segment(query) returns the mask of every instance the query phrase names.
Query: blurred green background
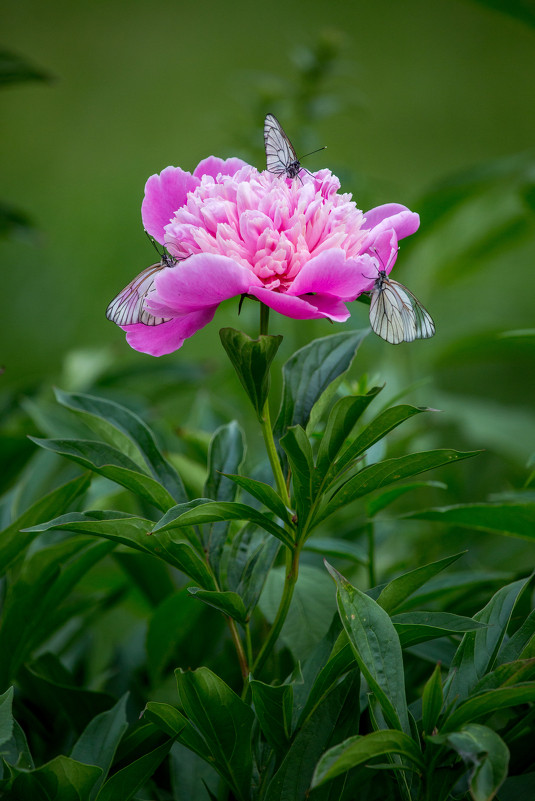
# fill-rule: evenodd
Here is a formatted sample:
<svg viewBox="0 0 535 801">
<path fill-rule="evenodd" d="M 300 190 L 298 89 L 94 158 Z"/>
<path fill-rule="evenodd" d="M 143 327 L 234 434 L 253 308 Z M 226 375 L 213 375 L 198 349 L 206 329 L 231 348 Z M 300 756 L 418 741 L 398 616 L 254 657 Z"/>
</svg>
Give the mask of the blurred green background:
<svg viewBox="0 0 535 801">
<path fill-rule="evenodd" d="M 212 325 L 186 343 L 181 352 L 157 359 L 130 351 L 121 331 L 103 317 L 108 302 L 133 276 L 155 259 L 141 227 L 140 208 L 146 178 L 170 164 L 191 170 L 207 155 L 238 155 L 263 167 L 262 124 L 267 110 L 279 115 L 299 154 L 325 143 L 329 149 L 307 160 L 310 170 L 329 165 L 363 210 L 387 202 L 402 202 L 421 214 L 421 231 L 403 242 L 394 277 L 407 284 L 433 314 L 438 332 L 432 340 L 394 347 L 371 335 L 361 349 L 353 373 L 386 382 L 389 397 L 416 383 L 407 400 L 445 409 L 439 423 L 419 429 L 419 444 L 488 449 L 475 472 L 472 465 L 468 490 L 459 478 L 458 500 L 470 500 L 522 485 L 529 457 L 535 451 L 533 335 L 529 331 L 503 337 L 503 333 L 534 327 L 535 183 L 533 86 L 535 82 L 535 13 L 530 3 L 487 3 L 464 0 L 348 2 L 184 3 L 167 0 L 87 2 L 21 0 L 3 7 L 3 45 L 52 76 L 51 81 L 15 83 L 2 91 L 2 201 L 28 213 L 35 228 L 14 227 L 0 245 L 3 273 L 2 354 L 5 410 L 41 386 L 88 389 L 100 380 L 100 391 L 117 396 L 133 386 L 120 378 L 127 366 L 141 373 L 131 403 L 150 404 L 153 417 L 170 412 L 176 424 L 212 426 L 201 410 L 212 400 L 221 419 L 231 417 L 240 391 L 218 341 L 217 328 L 230 324 L 257 335 L 257 304 L 246 304 L 239 320 L 235 300 L 221 306 Z M 298 323 L 272 314 L 271 331 L 286 335 L 280 354 L 286 358 L 298 346 L 335 330 L 326 322 Z M 367 307 L 356 302 L 346 328 L 367 326 Z"/>
</svg>

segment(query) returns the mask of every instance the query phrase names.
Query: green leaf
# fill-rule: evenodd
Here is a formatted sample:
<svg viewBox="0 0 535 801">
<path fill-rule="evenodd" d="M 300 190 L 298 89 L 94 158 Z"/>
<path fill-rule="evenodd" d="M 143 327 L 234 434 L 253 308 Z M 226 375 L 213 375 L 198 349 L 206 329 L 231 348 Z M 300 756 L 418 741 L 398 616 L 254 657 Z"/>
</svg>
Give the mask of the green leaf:
<svg viewBox="0 0 535 801">
<path fill-rule="evenodd" d="M 423 412 L 436 411 L 425 407 L 416 407 L 408 405 L 400 405 L 389 408 L 382 412 L 354 439 L 334 462 L 329 470 L 327 480 L 332 479 L 342 470 L 392 430 L 408 419 Z"/>
<path fill-rule="evenodd" d="M 24 57 L 4 48 L 0 48 L 0 86 L 3 87 L 12 85 L 16 83 L 32 81 L 49 82 L 54 79 L 51 74 L 35 66 Z"/>
<path fill-rule="evenodd" d="M 479 695 L 490 690 L 499 689 L 503 687 L 515 685 L 535 679 L 535 657 L 527 659 L 522 659 L 500 665 L 482 678 L 474 688 L 472 695 Z"/>
<path fill-rule="evenodd" d="M 498 654 L 496 662 L 499 665 L 514 661 L 522 657 L 524 650 L 528 648 L 535 640 L 535 610 L 532 610 L 526 619 L 517 631 L 506 641 L 502 645 Z"/>
<path fill-rule="evenodd" d="M 292 426 L 280 440 L 280 444 L 287 456 L 291 471 L 292 478 L 294 502 L 296 507 L 298 525 L 300 530 L 304 529 L 312 504 L 312 476 L 314 468 L 312 449 L 304 429 L 300 426 Z"/>
<path fill-rule="evenodd" d="M 80 513 L 71 513 L 34 527 L 30 531 L 38 532 L 53 529 L 60 529 L 95 535 L 152 555 L 183 571 L 187 575 L 207 589 L 215 589 L 214 579 L 206 564 L 196 550 L 187 542 L 177 542 L 166 532 L 151 533 L 151 529 L 155 522 L 121 512 L 96 510 Z"/>
<path fill-rule="evenodd" d="M 138 415 L 114 401 L 80 393 L 70 393 L 55 389 L 57 401 L 64 406 L 78 413 L 85 422 L 111 445 L 136 461 L 136 454 L 141 454 L 142 459 L 151 472 L 153 478 L 167 490 L 175 502 L 186 502 L 187 498 L 181 478 L 173 467 L 163 456 L 150 429 Z"/>
<path fill-rule="evenodd" d="M 459 755 L 470 771 L 470 790 L 474 801 L 490 801 L 507 777 L 509 758 L 509 750 L 501 738 L 493 730 L 478 724 L 469 724 L 459 731 L 428 738 L 428 742 L 447 745 Z"/>
<path fill-rule="evenodd" d="M 28 799 L 46 799 L 46 801 L 78 801 L 82 798 L 88 798 L 92 788 L 102 772 L 100 768 L 83 764 L 62 755 L 30 772 L 16 770 L 17 776 L 12 785 L 10 797 L 17 801 L 24 801 Z"/>
<path fill-rule="evenodd" d="M 369 560 L 367 554 L 361 546 L 348 540 L 344 540 L 332 537 L 314 537 L 308 539 L 304 545 L 303 550 L 321 554 L 326 557 L 343 559 L 363 565 L 367 565 Z"/>
<path fill-rule="evenodd" d="M 366 506 L 367 517 L 371 518 L 408 492 L 424 488 L 448 489 L 447 485 L 442 482 L 434 481 L 421 481 L 394 487 L 380 493 L 373 498 L 369 500 Z"/>
<path fill-rule="evenodd" d="M 199 755 L 206 761 L 212 763 L 213 761 L 210 751 L 204 740 L 189 721 L 182 714 L 179 710 L 169 704 L 158 702 L 148 702 L 144 711 L 143 716 L 154 724 L 170 737 L 177 738 L 187 747 Z"/>
<path fill-rule="evenodd" d="M 37 536 L 37 532 L 21 531 L 29 528 L 39 522 L 63 511 L 86 492 L 91 482 L 91 477 L 87 473 L 74 479 L 54 490 L 36 502 L 16 520 L 0 533 L 0 574 L 4 574 L 7 570 L 33 540 Z"/>
<path fill-rule="evenodd" d="M 291 684 L 285 684 L 277 686 L 269 685 L 256 680 L 251 680 L 249 684 L 251 691 L 256 716 L 267 741 L 279 757 L 286 752 L 291 735 L 293 702 L 293 688 Z"/>
<path fill-rule="evenodd" d="M 425 685 L 422 697 L 422 725 L 423 733 L 431 736 L 437 726 L 443 703 L 443 697 L 441 671 L 440 664 L 437 664 L 431 676 Z"/>
<path fill-rule="evenodd" d="M 111 709 L 98 715 L 90 722 L 73 747 L 70 758 L 80 762 L 102 768 L 102 773 L 91 791 L 90 799 L 94 798 L 108 774 L 120 741 L 128 726 L 126 714 L 127 693 Z"/>
<path fill-rule="evenodd" d="M 324 571 L 310 565 L 301 564 L 290 608 L 280 635 L 282 641 L 290 650 L 296 660 L 302 660 L 306 658 L 328 630 L 336 610 L 334 595 L 332 585 Z M 283 567 L 276 567 L 270 571 L 258 606 L 270 623 L 274 622 L 284 588 L 285 572 Z"/>
<path fill-rule="evenodd" d="M 350 670 L 355 667 L 355 658 L 345 631 L 342 631 L 332 650 L 328 660 L 318 673 L 299 717 L 298 726 L 302 725 L 302 723 L 323 700 L 342 676 Z"/>
<path fill-rule="evenodd" d="M 115 773 L 107 780 L 96 797 L 96 801 L 129 801 L 153 774 L 170 751 L 173 741 L 169 740 Z"/>
<path fill-rule="evenodd" d="M 345 373 L 349 368 L 360 344 L 369 331 L 370 330 L 344 332 L 315 340 L 294 353 L 283 367 L 283 389 L 281 406 L 274 430 L 275 435 L 278 440 L 289 427 L 296 425 L 306 428 L 312 408 L 316 402 L 333 381 Z"/>
<path fill-rule="evenodd" d="M 410 596 L 417 590 L 426 584 L 432 578 L 448 567 L 461 557 L 465 552 L 462 552 L 415 569 L 392 580 L 382 589 L 376 600 L 379 605 L 386 611 L 390 613 L 394 611 Z"/>
<path fill-rule="evenodd" d="M 223 592 L 219 591 L 209 591 L 203 590 L 197 587 L 188 587 L 188 591 L 193 597 L 197 598 L 209 606 L 214 608 L 244 625 L 247 620 L 247 612 L 241 598 L 237 593 L 228 591 Z"/>
<path fill-rule="evenodd" d="M 165 511 L 175 505 L 176 501 L 160 483 L 147 474 L 142 472 L 136 463 L 116 449 L 109 446 L 104 443 L 87 440 L 63 439 L 42 439 L 30 437 L 34 442 L 47 450 L 57 453 L 66 457 L 88 469 L 100 474 L 135 493 L 150 503 Z"/>
<path fill-rule="evenodd" d="M 526 682 L 521 684 L 491 690 L 470 698 L 460 705 L 446 721 L 441 729 L 441 733 L 454 731 L 466 724 L 501 709 L 505 709 L 512 706 L 531 703 L 535 702 L 535 682 Z"/>
<path fill-rule="evenodd" d="M 282 336 L 261 335 L 258 339 L 254 340 L 242 332 L 231 328 L 224 328 L 219 331 L 222 343 L 243 387 L 255 409 L 258 419 L 262 420 L 263 410 L 269 393 L 270 381 L 270 367 L 282 341 Z"/>
<path fill-rule="evenodd" d="M 13 734 L 13 729 L 14 723 L 12 711 L 12 707 L 14 688 L 10 687 L 7 691 L 0 696 L 0 746 L 2 746 L 12 738 Z"/>
<path fill-rule="evenodd" d="M 411 454 L 401 457 L 388 459 L 364 468 L 338 488 L 333 494 L 325 507 L 319 514 L 315 522 L 319 522 L 344 506 L 374 490 L 419 473 L 477 455 L 480 451 L 468 452 L 461 452 L 443 449 Z"/>
<path fill-rule="evenodd" d="M 245 490 L 251 495 L 262 503 L 282 520 L 286 523 L 291 523 L 291 517 L 281 498 L 270 485 L 254 479 L 237 475 L 225 474 L 229 479 Z"/>
<path fill-rule="evenodd" d="M 336 402 L 331 410 L 318 452 L 316 462 L 315 485 L 319 485 L 345 443 L 357 421 L 370 403 L 382 389 L 382 387 L 374 387 L 364 395 L 343 397 Z"/>
<path fill-rule="evenodd" d="M 359 672 L 355 670 L 347 676 L 328 693 L 323 701 L 319 704 L 297 732 L 282 763 L 270 782 L 265 797 L 265 801 L 305 801 L 309 794 L 310 784 L 317 761 L 333 737 L 341 730 L 345 712 L 348 708 L 352 712 L 351 706 L 358 697 Z"/>
<path fill-rule="evenodd" d="M 478 682 L 492 667 L 508 626 L 512 612 L 519 596 L 529 579 L 527 578 L 512 583 L 500 589 L 483 609 L 474 616 L 475 620 L 487 624 L 486 628 L 465 634 L 454 657 L 450 670 L 451 680 L 447 696 L 450 701 L 457 698 L 458 702 L 463 701 L 467 697 Z"/>
<path fill-rule="evenodd" d="M 288 533 L 280 526 L 274 522 L 268 517 L 252 507 L 236 502 L 213 502 L 206 499 L 197 499 L 196 501 L 176 506 L 169 510 L 154 527 L 153 532 L 157 533 L 187 526 L 202 524 L 210 522 L 228 520 L 247 520 L 254 523 L 278 539 L 290 548 L 294 545 Z"/>
<path fill-rule="evenodd" d="M 404 757 L 411 763 L 421 769 L 423 768 L 423 761 L 421 752 L 417 745 L 411 737 L 401 731 L 393 730 L 383 730 L 373 732 L 365 736 L 358 736 L 351 737 L 328 751 L 323 755 L 317 766 L 312 783 L 312 787 L 317 787 L 354 767 L 360 765 L 380 756 L 397 754 Z"/>
<path fill-rule="evenodd" d="M 400 641 L 394 626 L 387 613 L 371 598 L 354 587 L 336 570 L 326 563 L 327 568 L 337 585 L 337 599 L 340 616 L 359 666 L 371 689 L 376 695 L 389 726 L 410 735 L 410 729 L 405 691 L 403 662 Z"/>
<path fill-rule="evenodd" d="M 402 517 L 410 519 L 420 519 L 437 521 L 452 525 L 456 525 L 478 530 L 482 530 L 525 539 L 533 541 L 535 537 L 535 503 L 520 503 L 508 504 L 498 503 L 492 504 L 468 504 L 435 508 L 411 513 Z"/>
<path fill-rule="evenodd" d="M 210 443 L 208 455 L 208 474 L 203 495 L 217 501 L 235 501 L 238 486 L 226 477 L 225 473 L 237 473 L 244 459 L 245 453 L 245 444 L 243 431 L 236 421 L 220 427 L 214 433 Z M 209 560 L 214 570 L 218 569 L 222 550 L 226 539 L 229 526 L 228 522 L 214 522 L 208 526 L 203 539 L 208 549 Z"/>
<path fill-rule="evenodd" d="M 485 628 L 485 624 L 480 623 L 472 618 L 444 612 L 431 612 L 420 611 L 394 615 L 392 618 L 403 649 L 404 648 L 442 636 L 473 631 Z"/>
<path fill-rule="evenodd" d="M 214 760 L 213 765 L 226 780 L 239 801 L 246 801 L 250 795 L 250 784 L 252 768 L 251 733 L 254 717 L 252 710 L 230 689 L 226 683 L 207 668 L 203 667 L 191 672 L 175 671 L 181 702 L 185 712 L 205 740 Z"/>
</svg>

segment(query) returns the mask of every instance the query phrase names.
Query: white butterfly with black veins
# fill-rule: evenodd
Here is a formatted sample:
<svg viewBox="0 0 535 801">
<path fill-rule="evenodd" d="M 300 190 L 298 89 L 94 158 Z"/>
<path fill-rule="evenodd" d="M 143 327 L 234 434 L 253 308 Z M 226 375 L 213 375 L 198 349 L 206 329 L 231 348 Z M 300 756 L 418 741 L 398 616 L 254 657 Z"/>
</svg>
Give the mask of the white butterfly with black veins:
<svg viewBox="0 0 535 801">
<path fill-rule="evenodd" d="M 385 269 L 378 271 L 371 294 L 370 315 L 370 324 L 375 333 L 391 344 L 396 344 L 433 337 L 435 331 L 435 325 L 429 313 L 411 292 L 402 284 L 389 278 Z"/>
<path fill-rule="evenodd" d="M 272 114 L 267 114 L 265 118 L 264 127 L 264 139 L 267 165 L 266 170 L 275 174 L 292 179 L 298 176 L 302 168 L 292 144 L 276 117 Z M 313 151 L 304 155 L 309 155 L 319 151 Z"/>
<path fill-rule="evenodd" d="M 109 304 L 106 311 L 106 318 L 120 326 L 129 325 L 139 323 L 150 326 L 154 326 L 167 322 L 170 318 L 158 317 L 145 310 L 144 303 L 149 293 L 153 289 L 155 277 L 161 270 L 172 267 L 177 263 L 177 259 L 165 253 L 161 257 L 160 262 L 153 264 L 145 269 L 130 282 Z"/>
</svg>

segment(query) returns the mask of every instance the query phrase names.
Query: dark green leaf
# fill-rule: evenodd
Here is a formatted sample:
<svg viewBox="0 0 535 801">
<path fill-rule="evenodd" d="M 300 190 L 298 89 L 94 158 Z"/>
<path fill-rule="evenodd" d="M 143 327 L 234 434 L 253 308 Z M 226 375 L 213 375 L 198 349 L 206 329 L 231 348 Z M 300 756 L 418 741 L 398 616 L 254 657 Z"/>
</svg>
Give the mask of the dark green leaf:
<svg viewBox="0 0 535 801">
<path fill-rule="evenodd" d="M 115 773 L 107 780 L 96 797 L 96 801 L 129 801 L 153 774 L 170 751 L 173 741 L 171 739 Z"/>
<path fill-rule="evenodd" d="M 70 393 L 56 389 L 56 398 L 60 404 L 78 413 L 85 422 L 111 445 L 134 460 L 139 462 L 139 453 L 151 473 L 153 478 L 167 490 L 175 502 L 185 502 L 187 498 L 181 478 L 173 467 L 163 456 L 150 429 L 139 416 L 120 404 L 110 400 L 80 393 Z"/>
<path fill-rule="evenodd" d="M 2 746 L 12 738 L 13 734 L 13 725 L 14 723 L 12 711 L 12 707 L 14 688 L 10 687 L 7 691 L 0 696 L 0 746 Z"/>
<path fill-rule="evenodd" d="M 500 665 L 482 678 L 474 688 L 472 695 L 478 695 L 484 692 L 533 680 L 535 677 L 535 658 L 522 659 Z"/>
<path fill-rule="evenodd" d="M 327 662 L 318 673 L 308 696 L 306 702 L 299 718 L 299 726 L 310 714 L 323 700 L 339 679 L 350 670 L 355 667 L 355 658 L 351 647 L 348 641 L 344 630 L 335 644 Z M 342 636 L 346 640 L 342 643 Z"/>
<path fill-rule="evenodd" d="M 535 772 L 528 773 L 515 776 L 509 776 L 501 787 L 499 794 L 499 801 L 535 801 Z"/>
<path fill-rule="evenodd" d="M 535 682 L 527 682 L 522 684 L 488 691 L 467 700 L 459 706 L 447 720 L 442 728 L 440 733 L 454 731 L 465 724 L 496 711 L 518 705 L 535 702 Z"/>
<path fill-rule="evenodd" d="M 383 387 L 374 387 L 364 395 L 342 397 L 334 405 L 330 412 L 326 428 L 321 441 L 316 460 L 315 485 L 317 487 L 331 466 L 359 418 L 373 399 L 374 399 Z"/>
<path fill-rule="evenodd" d="M 57 757 L 30 773 L 20 771 L 12 786 L 10 798 L 14 801 L 26 801 L 26 799 L 46 799 L 46 801 L 78 801 L 82 798 L 88 798 L 92 788 L 102 772 L 98 767 L 82 764 L 62 755 Z"/>
<path fill-rule="evenodd" d="M 509 750 L 501 738 L 493 731 L 485 726 L 477 724 L 469 724 L 459 731 L 428 738 L 428 741 L 447 745 L 457 752 L 470 771 L 470 789 L 474 801 L 490 801 L 506 778 L 509 764 Z"/>
<path fill-rule="evenodd" d="M 86 440 L 52 439 L 42 439 L 31 437 L 32 440 L 45 449 L 62 455 L 83 466 L 123 486 L 164 511 L 175 505 L 176 501 L 160 483 L 142 471 L 136 463 L 116 449 L 111 447 L 104 443 Z"/>
<path fill-rule="evenodd" d="M 405 518 L 430 520 L 442 522 L 451 525 L 456 525 L 478 530 L 483 530 L 531 540 L 535 540 L 535 503 L 511 504 L 497 504 L 470 504 L 436 508 L 415 512 L 404 516 Z"/>
<path fill-rule="evenodd" d="M 325 508 L 320 512 L 316 522 L 323 520 L 331 514 L 354 500 L 361 497 L 381 487 L 386 486 L 399 480 L 448 464 L 478 455 L 479 451 L 463 453 L 451 450 L 436 450 L 411 454 L 401 457 L 388 459 L 364 468 L 346 482 L 332 495 Z"/>
<path fill-rule="evenodd" d="M 438 724 L 439 717 L 442 709 L 443 701 L 442 681 L 440 664 L 437 664 L 431 676 L 425 685 L 422 698 L 422 725 L 423 733 L 429 735 L 433 734 L 435 728 Z"/>
<path fill-rule="evenodd" d="M 410 596 L 417 590 L 426 584 L 432 578 L 453 563 L 465 553 L 463 552 L 454 555 L 415 569 L 394 579 L 383 588 L 376 600 L 379 605 L 386 611 L 390 613 L 394 611 Z"/>
<path fill-rule="evenodd" d="M 197 551 L 187 542 L 174 540 L 171 535 L 165 532 L 151 533 L 153 522 L 123 512 L 107 511 L 89 511 L 84 513 L 71 513 L 34 527 L 30 531 L 45 531 L 51 529 L 62 529 L 95 535 L 155 556 L 177 568 L 207 589 L 215 589 L 214 579 L 207 566 Z"/>
<path fill-rule="evenodd" d="M 312 501 L 312 476 L 314 468 L 312 449 L 304 429 L 300 426 L 292 426 L 280 440 L 280 444 L 286 453 L 292 474 L 293 494 L 296 507 L 298 524 L 299 528 L 303 530 L 310 512 Z"/>
<path fill-rule="evenodd" d="M 326 563 L 328 569 L 337 585 L 337 598 L 340 616 L 359 666 L 371 689 L 375 693 L 389 726 L 410 735 L 410 729 L 405 692 L 403 661 L 399 638 L 388 614 L 371 598 L 354 587 L 337 571 Z"/>
<path fill-rule="evenodd" d="M 396 754 L 404 757 L 419 768 L 423 767 L 422 755 L 417 745 L 411 737 L 401 731 L 391 730 L 381 730 L 362 736 L 357 735 L 348 739 L 326 752 L 318 763 L 311 786 L 316 787 L 355 767 L 380 756 Z M 373 768 L 373 764 L 368 767 Z"/>
<path fill-rule="evenodd" d="M 252 507 L 236 502 L 213 502 L 206 499 L 197 499 L 196 501 L 176 506 L 163 516 L 154 528 L 152 532 L 157 533 L 183 527 L 223 520 L 247 520 L 254 523 L 272 535 L 292 549 L 293 543 L 289 534 L 280 526 L 263 514 Z"/>
<path fill-rule="evenodd" d="M 269 393 L 270 381 L 269 371 L 273 360 L 282 341 L 282 336 L 261 335 L 258 339 L 254 340 L 242 332 L 231 328 L 224 328 L 219 331 L 221 341 L 252 404 L 259 420 L 261 420 L 265 403 Z"/>
<path fill-rule="evenodd" d="M 406 493 L 415 490 L 427 488 L 447 489 L 447 485 L 442 482 L 434 481 L 421 481 L 394 487 L 380 493 L 368 501 L 366 508 L 367 517 L 373 517 Z"/>
<path fill-rule="evenodd" d="M 262 503 L 279 517 L 284 523 L 291 523 L 291 517 L 282 500 L 271 486 L 263 482 L 250 478 L 237 475 L 231 475 L 227 474 L 227 478 L 233 481 Z"/>
<path fill-rule="evenodd" d="M 4 574 L 17 558 L 37 535 L 37 532 L 21 531 L 29 528 L 42 520 L 64 511 L 78 498 L 85 493 L 91 482 L 91 477 L 87 474 L 78 477 L 56 489 L 35 503 L 15 521 L 0 533 L 0 574 Z"/>
<path fill-rule="evenodd" d="M 472 619 L 472 618 L 444 612 L 429 612 L 419 611 L 395 615 L 391 617 L 403 648 L 432 639 L 450 634 L 463 633 L 469 631 L 475 631 L 486 626 Z"/>
<path fill-rule="evenodd" d="M 32 81 L 49 82 L 53 80 L 52 75 L 41 69 L 35 66 L 24 57 L 3 48 L 0 48 L 0 86 L 5 87 L 16 83 Z"/>
<path fill-rule="evenodd" d="M 362 546 L 348 540 L 344 540 L 328 537 L 320 538 L 314 537 L 308 539 L 304 545 L 303 550 L 321 554 L 326 557 L 343 559 L 364 565 L 368 565 L 368 557 Z"/>
<path fill-rule="evenodd" d="M 349 368 L 360 344 L 370 330 L 353 331 L 334 334 L 327 337 L 315 340 L 293 354 L 283 367 L 283 393 L 280 411 L 275 426 L 275 435 L 278 440 L 290 426 L 297 425 L 306 428 L 313 406 L 330 384 L 346 372 Z"/>
<path fill-rule="evenodd" d="M 528 648 L 534 641 L 535 635 L 535 610 L 532 610 L 526 619 L 517 631 L 506 641 L 502 645 L 498 654 L 496 661 L 498 665 L 514 661 L 522 657 L 524 650 Z"/>
<path fill-rule="evenodd" d="M 290 740 L 292 724 L 293 689 L 290 683 L 277 686 L 269 685 L 259 681 L 251 680 L 250 685 L 255 712 L 262 730 L 267 741 L 280 758 L 286 751 Z"/>
<path fill-rule="evenodd" d="M 224 592 L 218 591 L 208 591 L 195 587 L 189 587 L 188 591 L 193 597 L 197 598 L 206 604 L 220 611 L 225 615 L 229 616 L 241 623 L 245 624 L 247 617 L 247 612 L 241 598 L 237 593 L 228 591 Z"/>
<path fill-rule="evenodd" d="M 142 716 L 152 722 L 161 730 L 169 736 L 173 738 L 177 737 L 184 745 L 212 764 L 213 760 L 209 748 L 201 736 L 183 714 L 177 709 L 168 704 L 159 702 L 149 702 L 146 707 Z"/>
<path fill-rule="evenodd" d="M 127 693 L 111 709 L 94 717 L 73 747 L 71 754 L 71 758 L 79 762 L 100 767 L 103 772 L 95 784 L 91 792 L 90 798 L 93 799 L 107 776 L 120 741 L 128 726 L 126 714 Z"/>
<path fill-rule="evenodd" d="M 447 696 L 450 701 L 457 698 L 458 702 L 463 701 L 467 697 L 478 682 L 492 667 L 509 623 L 513 609 L 519 596 L 529 579 L 522 579 L 500 589 L 483 609 L 474 616 L 475 620 L 487 624 L 486 628 L 465 634 L 454 657 L 451 668 L 452 677 Z"/>
<path fill-rule="evenodd" d="M 250 783 L 252 768 L 251 733 L 254 717 L 252 710 L 217 676 L 207 668 L 203 667 L 191 672 L 176 671 L 180 699 L 185 712 L 205 740 L 214 760 L 214 766 L 228 782 L 239 801 L 246 801 L 250 795 Z"/>
</svg>

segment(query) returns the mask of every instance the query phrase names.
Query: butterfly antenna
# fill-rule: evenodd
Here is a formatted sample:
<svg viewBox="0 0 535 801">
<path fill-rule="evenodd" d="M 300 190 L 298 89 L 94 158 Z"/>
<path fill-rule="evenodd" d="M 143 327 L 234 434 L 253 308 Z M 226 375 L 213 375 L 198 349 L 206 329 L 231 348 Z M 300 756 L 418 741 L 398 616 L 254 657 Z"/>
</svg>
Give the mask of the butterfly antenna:
<svg viewBox="0 0 535 801">
<path fill-rule="evenodd" d="M 322 150 L 327 149 L 327 145 L 322 147 L 303 155 L 299 157 L 299 159 L 304 158 L 308 156 L 321 151 Z"/>
<path fill-rule="evenodd" d="M 399 244 L 394 252 L 392 252 L 386 266 L 377 249 L 375 246 L 370 247 L 370 250 L 374 252 L 375 255 L 380 262 L 385 272 L 388 270 L 389 265 L 392 260 L 393 256 L 399 252 Z"/>
<path fill-rule="evenodd" d="M 161 259 L 163 255 L 160 251 L 157 244 L 155 239 L 145 230 L 144 231 L 149 241 L 155 249 Z M 165 252 L 165 247 L 164 250 Z"/>
</svg>

